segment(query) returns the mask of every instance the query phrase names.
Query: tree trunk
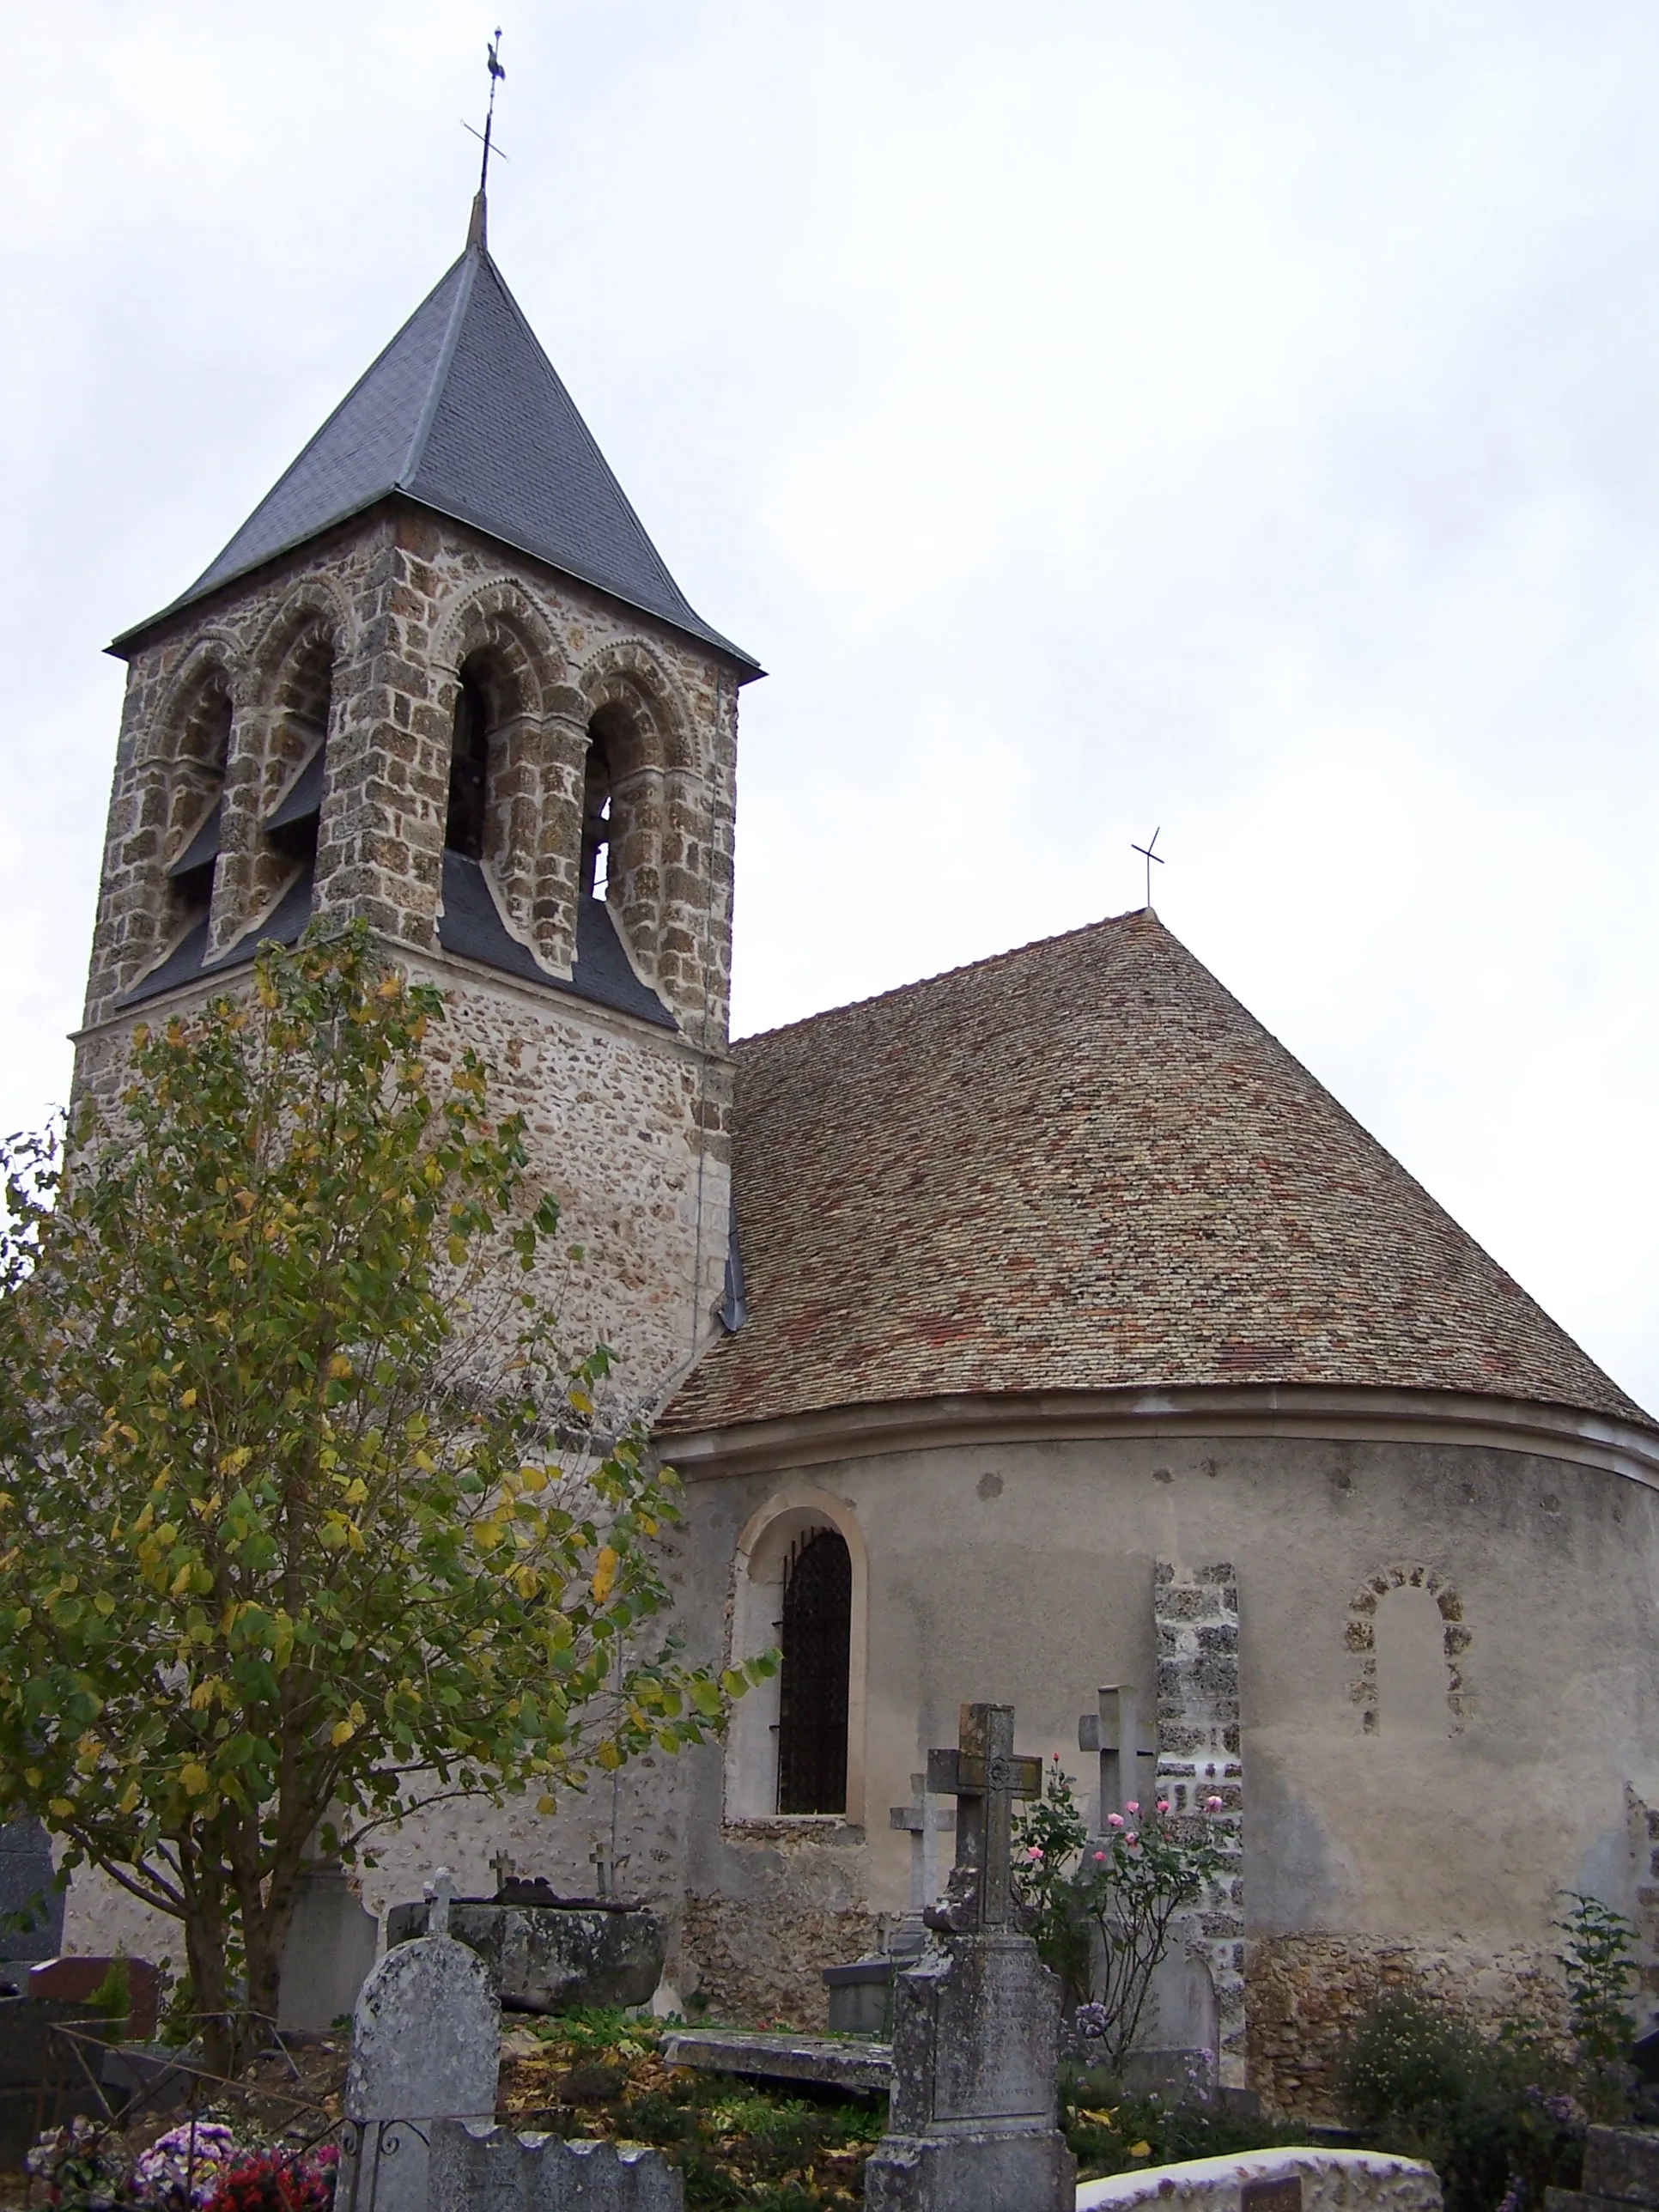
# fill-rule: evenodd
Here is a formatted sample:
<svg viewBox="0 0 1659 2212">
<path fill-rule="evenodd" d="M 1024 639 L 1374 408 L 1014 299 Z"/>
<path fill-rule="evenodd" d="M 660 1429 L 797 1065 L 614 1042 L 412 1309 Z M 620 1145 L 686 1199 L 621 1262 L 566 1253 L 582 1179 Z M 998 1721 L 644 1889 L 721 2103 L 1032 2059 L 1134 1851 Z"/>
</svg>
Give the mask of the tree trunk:
<svg viewBox="0 0 1659 2212">
<path fill-rule="evenodd" d="M 227 1952 L 227 1926 L 221 1885 L 210 1875 L 204 1879 L 199 1868 L 187 1868 L 185 1875 L 185 1911 L 184 1917 L 186 1956 L 195 2001 L 195 2012 L 206 2066 L 210 2072 L 227 2077 L 234 2072 L 237 2052 L 236 2023 L 230 2010 Z"/>
</svg>

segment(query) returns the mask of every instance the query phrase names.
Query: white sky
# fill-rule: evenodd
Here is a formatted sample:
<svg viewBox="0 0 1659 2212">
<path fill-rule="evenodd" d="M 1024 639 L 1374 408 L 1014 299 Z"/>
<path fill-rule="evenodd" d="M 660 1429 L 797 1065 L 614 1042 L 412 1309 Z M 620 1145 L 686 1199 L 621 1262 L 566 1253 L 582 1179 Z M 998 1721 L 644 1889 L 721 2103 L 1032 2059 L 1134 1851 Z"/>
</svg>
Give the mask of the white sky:
<svg viewBox="0 0 1659 2212">
<path fill-rule="evenodd" d="M 692 603 L 773 672 L 744 695 L 736 1026 L 762 1027 L 1139 903 L 1135 840 L 1162 825 L 1155 902 L 1170 926 L 1629 1389 L 1659 1407 L 1651 1099 L 1659 1068 L 1653 830 L 1659 790 L 1659 13 L 1650 2 L 1078 0 L 541 0 L 507 16 L 490 241 L 509 281 Z M 285 0 L 280 9 L 139 0 L 9 0 L 0 25 L 7 129 L 0 146 L 4 802 L 0 818 L 0 1125 L 33 1124 L 64 1091 L 82 987 L 123 673 L 99 648 L 195 576 L 462 246 L 492 15 L 442 0 Z"/>
</svg>

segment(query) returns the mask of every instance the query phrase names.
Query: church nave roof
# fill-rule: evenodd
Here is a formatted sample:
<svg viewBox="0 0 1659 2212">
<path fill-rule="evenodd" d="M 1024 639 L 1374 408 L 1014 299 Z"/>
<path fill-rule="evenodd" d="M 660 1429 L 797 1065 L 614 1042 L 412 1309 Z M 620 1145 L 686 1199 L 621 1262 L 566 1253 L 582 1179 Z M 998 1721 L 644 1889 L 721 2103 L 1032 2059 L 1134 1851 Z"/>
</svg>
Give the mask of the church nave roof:
<svg viewBox="0 0 1659 2212">
<path fill-rule="evenodd" d="M 739 1333 L 714 1345 L 670 1405 L 661 1426 L 681 1433 L 854 1405 L 954 1395 L 1252 1383 L 1375 1386 L 1486 1394 L 1568 1407 L 1653 1425 L 1639 1409 L 1150 912 L 1139 910 L 740 1042 L 734 1191 L 750 1314 Z"/>
</svg>

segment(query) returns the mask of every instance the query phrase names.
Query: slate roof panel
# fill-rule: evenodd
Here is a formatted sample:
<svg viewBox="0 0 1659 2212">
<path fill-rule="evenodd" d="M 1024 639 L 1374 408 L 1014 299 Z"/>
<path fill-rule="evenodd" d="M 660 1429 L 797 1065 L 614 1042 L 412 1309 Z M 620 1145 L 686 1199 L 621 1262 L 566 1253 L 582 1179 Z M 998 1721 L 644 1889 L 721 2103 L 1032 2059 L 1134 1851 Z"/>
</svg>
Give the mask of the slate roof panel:
<svg viewBox="0 0 1659 2212">
<path fill-rule="evenodd" d="M 757 671 L 753 659 L 702 621 L 680 592 L 485 248 L 470 245 L 207 569 L 163 614 L 170 615 L 396 493 L 479 530 L 662 620 Z M 116 641 L 125 647 L 151 625 L 144 623 Z"/>
<path fill-rule="evenodd" d="M 734 1185 L 749 1311 L 740 1332 L 714 1345 L 666 1410 L 662 1429 L 684 1432 L 846 1406 L 951 1395 L 1248 1382 L 1375 1386 L 1495 1394 L 1647 1422 L 1649 1419 L 1150 913 L 1133 913 L 738 1043 Z"/>
</svg>

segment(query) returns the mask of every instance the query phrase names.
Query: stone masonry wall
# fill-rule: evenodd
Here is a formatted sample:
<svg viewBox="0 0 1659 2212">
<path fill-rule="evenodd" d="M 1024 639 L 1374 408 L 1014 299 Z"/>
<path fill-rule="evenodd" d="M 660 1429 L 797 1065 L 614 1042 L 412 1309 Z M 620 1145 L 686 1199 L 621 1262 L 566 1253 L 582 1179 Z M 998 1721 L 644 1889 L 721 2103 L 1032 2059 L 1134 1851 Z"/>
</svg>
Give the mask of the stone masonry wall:
<svg viewBox="0 0 1659 2212">
<path fill-rule="evenodd" d="M 1535 2018 L 1552 2033 L 1565 2035 L 1565 1996 L 1558 1969 L 1547 1952 L 1522 1945 L 1498 1952 L 1457 1943 L 1417 1947 L 1378 1936 L 1310 1933 L 1253 1940 L 1248 1947 L 1249 2084 L 1274 2113 L 1326 2123 L 1338 2118 L 1331 2072 L 1340 2040 L 1385 1990 L 1410 1989 L 1455 2011 L 1488 2033 L 1509 2021 Z"/>
<path fill-rule="evenodd" d="M 249 937 L 284 884 L 254 862 L 259 823 L 299 759 L 295 716 L 315 731 L 319 670 L 333 663 L 313 912 L 364 918 L 409 967 L 450 993 L 451 1016 L 436 1052 L 475 1044 L 498 1068 L 497 1097 L 529 1117 L 532 1181 L 561 1198 L 565 1244 L 584 1247 L 580 1266 L 559 1264 L 540 1287 L 558 1304 L 573 1351 L 602 1339 L 617 1349 L 619 1395 L 635 1407 L 659 1400 L 711 1331 L 724 1266 L 728 1218 L 732 1067 L 726 1050 L 736 709 L 734 672 L 671 629 L 459 527 L 396 508 L 332 536 L 154 634 L 133 656 L 117 761 L 76 1085 L 106 1091 L 118 1075 L 132 1019 L 118 1004 L 177 934 L 166 871 L 199 814 L 199 702 L 229 695 L 231 729 L 212 919 L 217 948 Z M 492 764 L 485 861 L 509 926 L 556 975 L 571 966 L 588 722 L 604 712 L 613 768 L 611 911 L 635 967 L 679 1018 L 673 1032 L 446 955 L 436 942 L 452 733 L 462 662 L 490 695 Z M 207 987 L 196 982 L 145 1006 L 146 1015 L 198 1002 Z"/>
<path fill-rule="evenodd" d="M 1239 1615 L 1237 1571 L 1230 1563 L 1213 1564 L 1185 1572 L 1161 1559 L 1154 1570 L 1153 1600 L 1158 1653 L 1158 1791 L 1179 1816 L 1197 1820 L 1209 1795 L 1221 1796 L 1223 1812 L 1206 1826 L 1228 1853 L 1228 1864 L 1209 1884 L 1195 1908 L 1176 1919 L 1171 1939 L 1204 1957 L 1217 1997 L 1218 2080 L 1222 2086 L 1243 2087 L 1246 2073 L 1242 1760 L 1239 1677 Z"/>
</svg>

